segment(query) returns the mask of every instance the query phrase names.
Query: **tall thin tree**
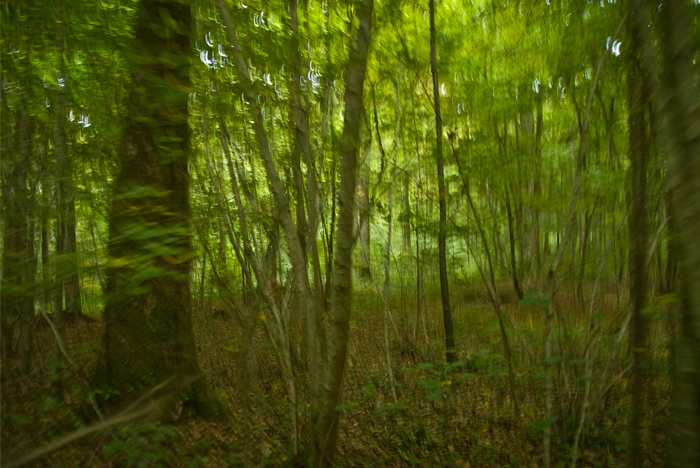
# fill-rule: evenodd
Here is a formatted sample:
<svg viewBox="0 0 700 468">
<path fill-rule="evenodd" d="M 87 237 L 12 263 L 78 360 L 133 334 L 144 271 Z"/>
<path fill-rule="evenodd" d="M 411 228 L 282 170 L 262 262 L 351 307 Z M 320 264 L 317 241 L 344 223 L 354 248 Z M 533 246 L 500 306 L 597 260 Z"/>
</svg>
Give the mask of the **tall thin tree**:
<svg viewBox="0 0 700 468">
<path fill-rule="evenodd" d="M 435 0 L 430 0 L 430 30 L 431 64 L 436 132 L 436 159 L 438 182 L 439 207 L 440 211 L 438 240 L 440 284 L 446 347 L 446 359 L 449 364 L 457 361 L 457 356 L 454 335 L 454 330 L 450 302 L 449 285 L 447 275 L 446 248 L 447 227 L 446 200 L 446 193 L 443 155 L 442 120 L 440 106 L 440 95 L 436 53 L 435 10 Z"/>
</svg>

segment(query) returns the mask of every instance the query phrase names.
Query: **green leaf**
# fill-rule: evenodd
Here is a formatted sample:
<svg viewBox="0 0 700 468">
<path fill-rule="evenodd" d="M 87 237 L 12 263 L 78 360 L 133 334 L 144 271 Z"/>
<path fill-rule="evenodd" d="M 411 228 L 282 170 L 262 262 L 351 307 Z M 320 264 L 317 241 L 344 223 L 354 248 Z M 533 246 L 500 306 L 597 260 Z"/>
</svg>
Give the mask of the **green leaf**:
<svg viewBox="0 0 700 468">
<path fill-rule="evenodd" d="M 408 406 L 405 402 L 401 401 L 397 401 L 399 402 L 393 403 L 389 407 L 393 410 L 404 410 L 408 408 Z"/>
<path fill-rule="evenodd" d="M 361 388 L 362 392 L 368 395 L 373 395 L 377 393 L 377 391 L 376 387 L 372 384 L 368 384 L 364 386 Z"/>
<path fill-rule="evenodd" d="M 342 411 L 353 410 L 357 408 L 359 406 L 358 403 L 352 402 L 348 402 L 350 403 L 345 403 L 338 405 L 333 409 L 338 412 Z"/>
<path fill-rule="evenodd" d="M 549 417 L 551 418 L 547 418 L 532 422 L 531 427 L 538 430 L 544 431 L 548 429 L 552 426 L 553 423 L 557 421 L 557 417 Z"/>
<path fill-rule="evenodd" d="M 547 307 L 551 305 L 552 301 L 552 299 L 550 298 L 542 298 L 539 302 L 540 306 L 545 307 Z"/>
<path fill-rule="evenodd" d="M 142 270 L 138 273 L 134 275 L 131 279 L 134 283 L 139 283 L 148 279 L 165 275 L 169 272 L 166 269 L 158 267 L 149 267 Z"/>
<path fill-rule="evenodd" d="M 422 386 L 426 389 L 432 389 L 439 388 L 441 385 L 439 381 L 433 379 L 429 379 L 422 382 Z"/>
<path fill-rule="evenodd" d="M 660 297 L 659 300 L 659 304 L 667 304 L 679 302 L 682 300 L 682 295 L 678 293 L 670 293 L 672 294 L 667 294 Z"/>
<path fill-rule="evenodd" d="M 560 362 L 562 360 L 561 356 L 553 356 L 543 361 L 547 364 L 552 364 Z"/>
<path fill-rule="evenodd" d="M 584 364 L 586 361 L 586 359 L 574 359 L 570 361 L 569 360 L 569 365 L 571 365 Z"/>
<path fill-rule="evenodd" d="M 144 240 L 162 236 L 166 235 L 168 232 L 160 229 L 149 229 L 147 230 L 143 230 L 135 233 L 130 237 L 134 240 Z"/>
<path fill-rule="evenodd" d="M 531 304 L 537 300 L 539 295 L 535 294 L 528 294 L 520 301 L 520 305 L 527 305 Z"/>
<path fill-rule="evenodd" d="M 549 371 L 542 371 L 537 373 L 532 377 L 537 378 L 545 378 L 551 375 L 551 372 Z"/>
</svg>

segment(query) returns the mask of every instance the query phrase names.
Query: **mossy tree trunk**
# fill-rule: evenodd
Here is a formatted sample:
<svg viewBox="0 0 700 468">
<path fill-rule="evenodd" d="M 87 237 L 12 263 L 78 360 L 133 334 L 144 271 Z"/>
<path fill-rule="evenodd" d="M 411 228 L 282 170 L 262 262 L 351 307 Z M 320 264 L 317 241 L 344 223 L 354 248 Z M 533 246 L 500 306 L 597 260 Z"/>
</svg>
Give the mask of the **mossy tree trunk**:
<svg viewBox="0 0 700 468">
<path fill-rule="evenodd" d="M 142 0 L 138 6 L 127 117 L 109 222 L 110 233 L 105 336 L 107 375 L 112 386 L 125 398 L 130 391 L 162 382 L 174 376 L 176 382 L 187 382 L 201 374 L 194 341 L 191 318 L 190 274 L 192 251 L 189 223 L 190 215 L 188 164 L 190 153 L 188 118 L 188 94 L 192 88 L 190 77 L 190 5 L 188 0 L 172 1 Z M 211 389 L 202 378 L 185 388 L 184 396 L 199 415 L 214 416 L 221 409 Z"/>
</svg>

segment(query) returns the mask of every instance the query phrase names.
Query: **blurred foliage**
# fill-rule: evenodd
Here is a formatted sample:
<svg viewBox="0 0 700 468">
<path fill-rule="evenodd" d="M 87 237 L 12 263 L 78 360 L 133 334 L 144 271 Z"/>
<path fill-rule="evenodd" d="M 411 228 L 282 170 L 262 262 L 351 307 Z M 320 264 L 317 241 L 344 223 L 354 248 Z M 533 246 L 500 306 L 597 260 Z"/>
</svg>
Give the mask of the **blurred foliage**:
<svg viewBox="0 0 700 468">
<path fill-rule="evenodd" d="M 215 3 L 192 0 L 190 86 L 173 88 L 188 93 L 190 218 L 165 225 L 150 220 L 171 215 L 162 200 L 173 194 L 149 185 L 114 187 L 129 116 L 127 97 L 133 74 L 137 0 L 5 0 L 0 3 L 0 137 L 3 221 L 3 308 L 29 296 L 32 310 L 54 314 L 64 307 L 60 293 L 73 264 L 78 266 L 83 310 L 97 317 L 103 309 L 108 267 L 128 270 L 126 291 L 138 300 L 154 279 L 177 274 L 160 264 L 193 263 L 190 281 L 197 314 L 241 298 L 248 304 L 258 285 L 248 283 L 229 238 L 242 239 L 244 228 L 274 283 L 279 301 L 294 305 L 286 247 L 226 31 Z M 516 267 L 528 291 L 516 310 L 531 321 L 520 330 L 507 331 L 538 351 L 542 348 L 541 331 L 530 318 L 553 303 L 540 284 L 564 231 L 586 103 L 600 58 L 609 53 L 593 96 L 586 166 L 573 243 L 565 253 L 565 287 L 572 287 L 579 270 L 588 285 L 601 261 L 604 301 L 592 316 L 601 350 L 612 346 L 621 321 L 628 269 L 629 230 L 625 224 L 609 255 L 604 253 L 630 201 L 627 118 L 629 42 L 626 31 L 611 41 L 629 2 L 610 0 L 523 1 L 443 0 L 436 10 L 437 56 L 445 138 L 450 278 L 467 292 L 455 305 L 467 304 L 474 323 L 465 320 L 467 306 L 455 307 L 458 332 L 477 344 L 459 344 L 465 352 L 459 367 L 444 367 L 440 362 L 405 362 L 411 392 L 399 386 L 399 401 L 390 401 L 380 365 L 362 368 L 372 376 L 354 380 L 347 401 L 335 409 L 360 421 L 369 410 L 387 424 L 403 421 L 402 457 L 413 456 L 448 418 L 465 388 L 480 379 L 505 389 L 506 362 L 499 347 L 482 338 L 496 329 L 496 321 L 483 309 L 486 293 L 473 287 L 481 278 L 487 250 L 493 253 L 496 276 L 505 291 L 511 276 L 507 204 L 512 206 Z M 370 224 L 369 265 L 374 276 L 383 268 L 386 241 L 390 162 L 396 143 L 398 173 L 407 182 L 397 183 L 393 221 L 406 242 L 393 242 L 392 281 L 399 286 L 391 299 L 402 331 L 391 338 L 417 348 L 424 334 L 427 354 L 437 345 L 441 325 L 426 306 L 435 296 L 438 218 L 427 1 L 377 0 L 365 90 L 360 177 L 367 180 Z M 324 275 L 332 258 L 339 175 L 338 155 L 343 123 L 344 78 L 351 41 L 357 26 L 355 1 L 298 3 L 299 36 L 293 35 L 288 0 L 226 2 L 234 21 L 275 160 L 293 210 L 316 202 L 295 187 L 294 172 L 317 175 L 321 224 L 316 241 Z M 550 361 L 562 382 L 562 406 L 576 414 L 577 393 L 585 383 L 583 298 L 571 294 L 560 313 L 575 324 L 557 332 L 561 348 Z M 127 466 L 166 466 L 178 455 L 168 447 L 174 430 L 156 422 L 120 428 L 104 446 L 104 456 Z M 667 283 L 673 252 L 671 234 L 662 229 L 651 264 L 648 319 L 662 327 L 680 298 Z M 517 376 L 532 390 L 523 408 L 531 438 L 553 426 L 565 440 L 575 425 L 573 418 L 541 418 L 536 399 L 546 373 L 517 350 Z M 657 122 L 652 120 L 647 209 L 652 234 L 667 219 L 665 156 L 657 139 Z M 295 162 L 291 63 L 300 62 L 303 112 L 308 119 L 314 163 Z M 109 257 L 109 219 L 116 202 L 128 205 L 139 221 L 120 225 L 121 241 L 140 245 L 132 256 Z M 59 184 L 70 184 L 75 211 L 76 252 L 69 252 L 62 246 L 64 213 L 59 202 Z M 620 426 L 593 426 L 587 444 L 603 452 L 611 440 L 617 456 L 621 450 Z M 19 345 L 18 317 L 12 312 L 3 316 L 3 359 Z M 509 462 L 498 447 L 473 442 L 472 463 Z M 361 315 L 381 308 L 368 297 L 373 289 L 368 276 L 357 284 L 356 308 Z M 406 416 L 419 402 L 442 408 L 432 426 Z M 700 4 L 689 2 L 694 60 L 700 43 Z M 654 372 L 664 372 L 671 339 L 654 337 L 660 344 Z M 3 406 L 3 421 L 22 427 L 34 421 Z M 465 198 L 469 191 L 486 232 L 484 246 Z M 232 178 L 235 173 L 248 226 L 242 225 Z M 273 465 L 289 455 L 288 447 L 267 453 Z M 66 164 L 60 159 L 60 124 L 65 126 Z M 155 146 L 177 144 L 177 137 L 159 135 Z M 20 249 L 11 250 L 17 229 L 26 238 Z M 271 412 L 283 420 L 290 407 L 282 404 Z M 591 358 L 596 370 L 605 365 L 602 353 Z M 423 309 L 413 303 L 416 290 L 422 291 Z M 352 329 L 367 327 L 363 320 L 353 318 Z M 394 112 L 397 89 L 400 95 L 399 116 Z M 619 425 L 624 403 L 612 417 Z M 173 84 L 165 78 L 158 89 L 167 90 Z M 212 178 L 205 160 L 205 150 L 212 162 Z M 244 463 L 235 454 L 228 463 Z M 220 349 L 234 350 L 228 340 Z M 649 27 L 656 30 L 657 12 Z M 404 71 L 397 83 L 399 62 Z"/>
</svg>

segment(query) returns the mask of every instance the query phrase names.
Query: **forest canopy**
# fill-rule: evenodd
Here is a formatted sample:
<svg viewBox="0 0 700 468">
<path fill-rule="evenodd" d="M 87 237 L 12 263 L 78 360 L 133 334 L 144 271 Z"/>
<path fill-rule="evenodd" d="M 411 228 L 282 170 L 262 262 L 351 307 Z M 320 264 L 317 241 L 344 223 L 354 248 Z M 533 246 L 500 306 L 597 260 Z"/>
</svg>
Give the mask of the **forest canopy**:
<svg viewBox="0 0 700 468">
<path fill-rule="evenodd" d="M 282 0 L 1 0 L 0 5 L 1 376 L 2 458 L 10 466 L 551 466 L 700 466 L 700 187 L 699 1 L 695 0 L 345 0 L 338 2 Z"/>
</svg>

